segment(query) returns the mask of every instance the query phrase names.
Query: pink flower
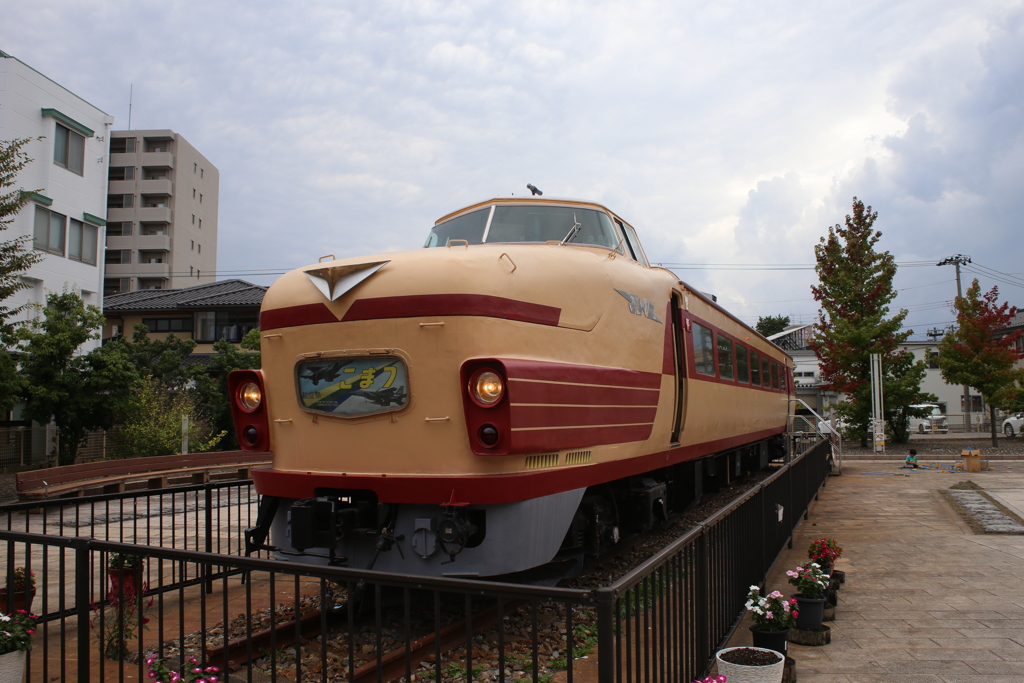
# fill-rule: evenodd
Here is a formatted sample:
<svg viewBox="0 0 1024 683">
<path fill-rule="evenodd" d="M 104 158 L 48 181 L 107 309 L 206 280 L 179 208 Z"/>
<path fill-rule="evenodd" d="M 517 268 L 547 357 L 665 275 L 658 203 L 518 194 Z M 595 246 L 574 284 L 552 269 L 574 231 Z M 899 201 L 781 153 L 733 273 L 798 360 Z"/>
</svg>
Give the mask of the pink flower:
<svg viewBox="0 0 1024 683">
<path fill-rule="evenodd" d="M 791 598 L 789 601 L 789 604 L 794 605 L 798 603 L 798 602 L 795 598 Z"/>
<path fill-rule="evenodd" d="M 774 617 L 772 613 L 770 612 L 766 612 L 766 615 L 765 615 L 767 619 L 773 619 Z"/>
<path fill-rule="evenodd" d="M 791 616 L 795 617 L 794 618 L 798 617 L 799 613 L 798 611 L 794 610 L 791 612 Z"/>
</svg>

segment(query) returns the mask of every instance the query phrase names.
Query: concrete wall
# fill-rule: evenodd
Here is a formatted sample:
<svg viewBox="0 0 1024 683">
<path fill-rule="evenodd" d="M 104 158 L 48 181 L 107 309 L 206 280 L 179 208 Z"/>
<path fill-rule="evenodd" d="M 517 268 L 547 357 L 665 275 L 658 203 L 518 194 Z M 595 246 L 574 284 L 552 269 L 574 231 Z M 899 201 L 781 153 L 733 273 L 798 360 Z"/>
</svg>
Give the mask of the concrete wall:
<svg viewBox="0 0 1024 683">
<path fill-rule="evenodd" d="M 96 226 L 96 264 L 85 263 L 67 258 L 68 221 L 65 220 L 64 255 L 48 254 L 24 276 L 31 289 L 17 293 L 9 305 L 16 306 L 26 302 L 44 303 L 47 290 L 59 292 L 66 287 L 80 291 L 86 303 L 102 308 L 103 258 L 107 191 L 109 131 L 113 123 L 112 117 L 13 57 L 0 53 L 0 139 L 33 138 L 24 149 L 33 160 L 18 176 L 17 183 L 20 189 L 38 192 L 41 198 L 31 202 L 16 216 L 13 224 L 0 238 L 4 240 L 20 236 L 33 237 L 37 205 L 60 215 Z M 56 127 L 61 118 L 54 115 L 44 115 L 44 110 L 54 110 L 93 132 L 85 136 L 83 169 L 80 174 L 58 164 L 53 160 Z"/>
</svg>

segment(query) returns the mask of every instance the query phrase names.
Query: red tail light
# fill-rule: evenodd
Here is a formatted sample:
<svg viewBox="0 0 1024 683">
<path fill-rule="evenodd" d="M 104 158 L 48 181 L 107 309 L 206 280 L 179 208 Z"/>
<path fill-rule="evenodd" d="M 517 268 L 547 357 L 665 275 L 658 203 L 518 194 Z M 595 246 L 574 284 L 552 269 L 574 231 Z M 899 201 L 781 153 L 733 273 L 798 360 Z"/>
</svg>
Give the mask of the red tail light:
<svg viewBox="0 0 1024 683">
<path fill-rule="evenodd" d="M 235 370 L 228 375 L 228 390 L 232 414 L 238 442 L 242 449 L 248 451 L 263 452 L 269 450 L 269 423 L 266 406 L 267 398 L 264 389 L 262 372 L 258 370 Z"/>
</svg>

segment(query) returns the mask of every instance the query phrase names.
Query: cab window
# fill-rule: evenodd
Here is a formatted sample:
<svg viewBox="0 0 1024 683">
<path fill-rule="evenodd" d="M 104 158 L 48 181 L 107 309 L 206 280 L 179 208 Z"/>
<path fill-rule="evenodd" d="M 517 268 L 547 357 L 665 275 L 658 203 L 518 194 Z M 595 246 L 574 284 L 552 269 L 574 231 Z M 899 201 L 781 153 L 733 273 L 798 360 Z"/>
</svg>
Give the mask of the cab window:
<svg viewBox="0 0 1024 683">
<path fill-rule="evenodd" d="M 465 240 L 470 244 L 480 244 L 483 240 L 484 231 L 492 208 L 488 207 L 459 216 L 434 227 L 429 234 L 424 247 L 443 247 L 448 245 L 451 240 Z"/>
</svg>

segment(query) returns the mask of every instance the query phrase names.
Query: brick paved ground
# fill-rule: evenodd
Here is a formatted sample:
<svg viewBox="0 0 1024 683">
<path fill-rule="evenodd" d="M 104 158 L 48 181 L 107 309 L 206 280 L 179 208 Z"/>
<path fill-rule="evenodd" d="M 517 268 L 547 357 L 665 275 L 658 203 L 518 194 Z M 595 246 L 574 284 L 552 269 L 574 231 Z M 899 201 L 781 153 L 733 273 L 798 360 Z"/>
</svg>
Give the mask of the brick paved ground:
<svg viewBox="0 0 1024 683">
<path fill-rule="evenodd" d="M 793 550 L 786 551 L 770 577 L 767 587 L 793 593 L 783 572 L 804 561 L 811 539 L 834 536 L 845 549 L 837 568 L 847 571 L 847 581 L 840 591 L 831 644 L 817 648 L 790 644 L 790 656 L 796 660 L 799 683 L 963 682 L 1018 683 L 1024 680 L 1024 535 L 975 535 L 947 504 L 938 492 L 961 480 L 971 479 L 1024 517 L 1024 461 L 994 462 L 994 470 L 974 474 L 916 471 L 907 476 L 891 462 L 849 462 L 842 476 L 830 478 L 818 501 L 811 506 L 810 519 L 797 527 Z M 751 644 L 745 623 L 730 640 L 730 645 Z"/>
</svg>

